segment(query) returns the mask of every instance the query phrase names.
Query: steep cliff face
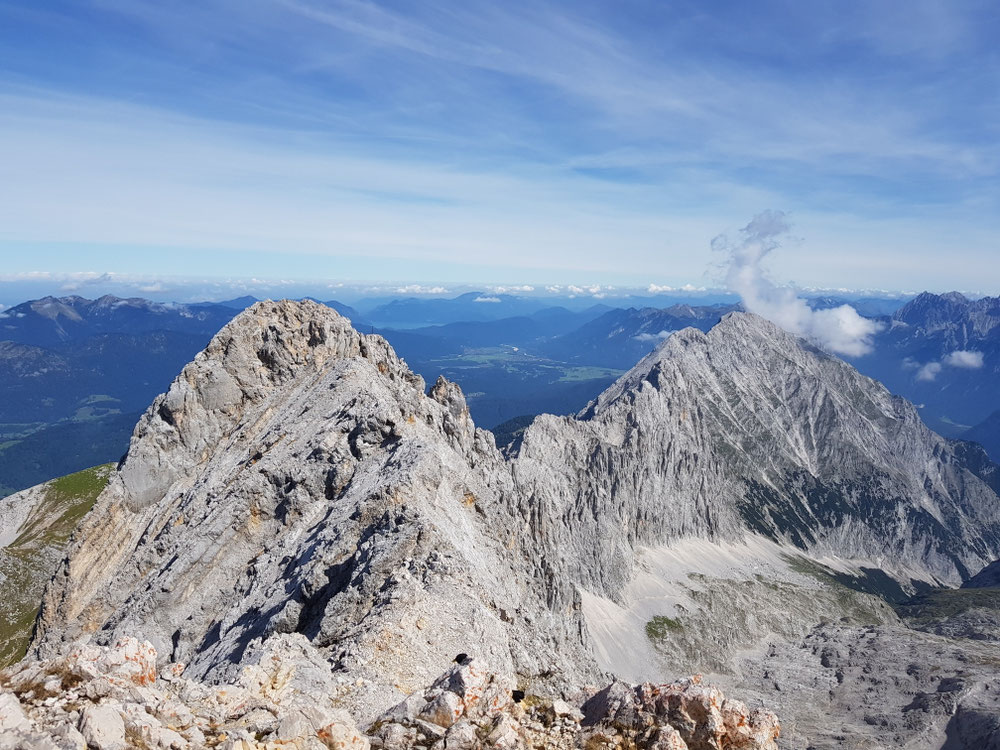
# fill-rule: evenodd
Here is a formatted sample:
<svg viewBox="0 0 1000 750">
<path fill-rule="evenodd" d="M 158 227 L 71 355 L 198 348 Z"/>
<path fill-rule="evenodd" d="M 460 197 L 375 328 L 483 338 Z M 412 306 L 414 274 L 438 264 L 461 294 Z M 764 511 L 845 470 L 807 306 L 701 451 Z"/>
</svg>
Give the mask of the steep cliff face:
<svg viewBox="0 0 1000 750">
<path fill-rule="evenodd" d="M 895 312 L 892 317 L 893 323 L 901 323 L 926 335 L 939 334 L 946 345 L 960 349 L 989 335 L 1000 323 L 1000 298 L 988 297 L 972 300 L 957 292 L 953 292 L 940 295 L 924 292 Z"/>
<path fill-rule="evenodd" d="M 997 496 L 950 443 L 925 428 L 913 406 L 841 361 L 813 349 L 757 316 L 732 312 L 707 334 L 690 328 L 672 336 L 597 399 L 576 419 L 542 416 L 526 432 L 513 468 L 519 491 L 541 510 L 534 515 L 540 534 L 566 553 L 569 578 L 614 599 L 632 577 L 635 547 L 663 545 L 684 537 L 734 541 L 752 532 L 810 554 L 860 560 L 886 571 L 908 586 L 911 578 L 956 585 L 1000 554 L 1000 516 Z"/>
<path fill-rule="evenodd" d="M 68 561 L 45 596 L 35 650 L 49 655 L 90 634 L 103 644 L 138 631 L 164 656 L 187 663 L 191 675 L 226 680 L 274 633 L 303 633 L 337 670 L 365 683 L 344 700 L 362 715 L 382 708 L 432 677 L 471 642 L 495 668 L 527 675 L 558 674 L 560 679 L 582 679 L 593 672 L 578 611 L 556 613 L 545 606 L 545 583 L 522 575 L 517 564 L 526 539 L 510 510 L 510 480 L 489 433 L 474 429 L 459 389 L 441 379 L 425 396 L 423 380 L 413 375 L 380 337 L 360 335 L 332 309 L 307 303 L 259 303 L 227 326 L 149 409 L 137 426 L 127 458 L 83 526 Z"/>
</svg>

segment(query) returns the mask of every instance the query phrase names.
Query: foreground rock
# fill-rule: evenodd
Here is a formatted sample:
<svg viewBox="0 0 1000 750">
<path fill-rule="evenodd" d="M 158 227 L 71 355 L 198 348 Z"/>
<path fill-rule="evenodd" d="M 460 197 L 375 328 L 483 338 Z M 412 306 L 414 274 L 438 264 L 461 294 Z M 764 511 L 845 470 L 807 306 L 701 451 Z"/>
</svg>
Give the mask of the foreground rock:
<svg viewBox="0 0 1000 750">
<path fill-rule="evenodd" d="M 336 707 L 337 690 L 325 670 L 310 671 L 293 657 L 299 645 L 294 638 L 278 639 L 270 656 L 259 666 L 246 667 L 233 684 L 209 686 L 183 677 L 183 665 L 171 664 L 157 674 L 155 648 L 126 637 L 113 647 L 83 646 L 56 660 L 27 661 L 0 673 L 0 748 L 123 750 L 127 748 L 157 748 L 181 750 L 216 746 L 233 750 L 256 748 L 368 748 L 368 741 L 345 712 Z"/>
<path fill-rule="evenodd" d="M 591 697 L 579 708 L 563 699 L 548 700 L 511 689 L 510 682 L 479 669 L 471 661 L 452 668 L 423 693 L 415 694 L 380 718 L 372 727 L 372 746 L 392 750 L 426 746 L 463 750 L 473 750 L 484 747 L 568 749 L 575 748 L 648 748 L 652 750 L 774 750 L 781 729 L 776 716 L 767 710 L 749 710 L 743 702 L 726 699 L 718 689 L 701 685 L 701 677 L 665 685 L 644 684 L 635 686 L 616 681 Z"/>
<path fill-rule="evenodd" d="M 228 750 L 366 750 L 371 747 L 401 750 L 428 747 L 474 750 L 478 748 L 600 748 L 629 747 L 662 750 L 774 750 L 780 726 L 771 712 L 752 710 L 694 679 L 669 685 L 630 686 L 616 682 L 593 696 L 580 709 L 568 702 L 523 695 L 513 687 L 514 680 L 489 672 L 466 655 L 425 690 L 413 694 L 374 723 L 367 737 L 338 705 L 339 692 L 327 670 L 304 668 L 294 652 L 301 648 L 300 638 L 282 637 L 262 666 L 245 667 L 234 684 L 210 686 L 183 677 L 183 665 L 171 664 L 157 674 L 155 648 L 130 637 L 111 647 L 84 646 L 57 660 L 27 661 L 0 674 L 0 748 L 31 750 L 121 750 L 132 748 L 172 750 L 218 747 Z"/>
</svg>

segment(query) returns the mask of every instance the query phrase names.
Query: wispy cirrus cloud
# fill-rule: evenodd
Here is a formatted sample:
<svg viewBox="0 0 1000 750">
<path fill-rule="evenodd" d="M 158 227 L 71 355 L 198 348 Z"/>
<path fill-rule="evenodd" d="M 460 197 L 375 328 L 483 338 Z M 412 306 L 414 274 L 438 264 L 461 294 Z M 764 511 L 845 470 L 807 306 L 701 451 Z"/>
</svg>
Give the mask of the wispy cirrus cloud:
<svg viewBox="0 0 1000 750">
<path fill-rule="evenodd" d="M 773 259 L 781 277 L 822 286 L 982 286 L 962 268 L 984 267 L 1000 224 L 1000 104 L 980 94 L 1000 85 L 1000 64 L 992 53 L 1000 23 L 987 5 L 921 0 L 905 4 L 848 2 L 721 4 L 709 14 L 690 4 L 641 2 L 620 8 L 564 2 L 381 3 L 352 0 L 177 1 L 104 0 L 87 9 L 16 2 L 0 6 L 0 108 L 0 157 L 12 176 L 0 202 L 0 243 L 82 243 L 91 254 L 113 244 L 155 252 L 187 247 L 221 271 L 231 260 L 230 251 L 273 255 L 266 273 L 281 274 L 281 257 L 296 253 L 341 259 L 344 274 L 428 271 L 426 279 L 454 276 L 567 283 L 569 270 L 605 274 L 608 280 L 676 287 L 698 281 L 704 262 L 698 251 L 719 226 L 773 204 L 791 208 L 812 251 Z M 930 278 L 924 270 L 946 247 L 968 260 Z"/>
</svg>

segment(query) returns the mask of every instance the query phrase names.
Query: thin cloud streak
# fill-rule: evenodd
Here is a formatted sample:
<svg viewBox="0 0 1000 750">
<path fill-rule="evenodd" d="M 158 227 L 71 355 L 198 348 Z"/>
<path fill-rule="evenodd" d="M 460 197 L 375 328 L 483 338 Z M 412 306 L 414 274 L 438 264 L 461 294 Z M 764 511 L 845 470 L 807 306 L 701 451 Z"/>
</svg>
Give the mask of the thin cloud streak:
<svg viewBox="0 0 1000 750">
<path fill-rule="evenodd" d="M 0 40 L 8 67 L 0 69 L 1 242 L 118 244 L 337 257 L 406 258 L 444 268 L 498 262 L 517 270 L 579 271 L 668 286 L 698 283 L 704 263 L 697 253 L 718 226 L 776 204 L 793 211 L 813 250 L 775 258 L 776 274 L 798 284 L 902 287 L 1000 285 L 1000 269 L 990 263 L 1000 222 L 1000 104 L 979 94 L 1000 87 L 1000 64 L 992 53 L 997 18 L 988 4 L 825 2 L 805 6 L 721 4 L 708 14 L 684 4 L 638 3 L 619 8 L 552 2 L 383 4 L 353 0 L 267 0 L 263 2 L 102 0 L 86 10 L 0 7 Z M 967 260 L 931 277 L 926 269 L 947 249 Z M 82 95 L 81 78 L 101 96 Z"/>
</svg>

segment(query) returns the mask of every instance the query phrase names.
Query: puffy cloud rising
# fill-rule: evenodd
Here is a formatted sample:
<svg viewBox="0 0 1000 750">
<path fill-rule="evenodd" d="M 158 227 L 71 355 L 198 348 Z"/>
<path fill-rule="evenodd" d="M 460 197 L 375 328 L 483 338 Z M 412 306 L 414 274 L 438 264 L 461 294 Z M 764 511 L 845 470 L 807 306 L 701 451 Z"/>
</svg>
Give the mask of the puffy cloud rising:
<svg viewBox="0 0 1000 750">
<path fill-rule="evenodd" d="M 918 369 L 915 377 L 919 381 L 931 381 L 935 380 L 937 376 L 943 368 L 942 363 L 934 361 L 925 364 Z"/>
<path fill-rule="evenodd" d="M 777 286 L 767 276 L 761 264 L 767 255 L 781 246 L 781 238 L 791 229 L 786 217 L 782 211 L 767 210 L 755 216 L 751 222 L 740 230 L 739 238 L 734 240 L 724 235 L 717 236 L 712 242 L 713 250 L 725 252 L 729 257 L 726 278 L 728 288 L 740 295 L 745 309 L 768 319 L 788 331 L 808 339 L 822 348 L 834 353 L 850 356 L 864 355 L 872 351 L 872 337 L 879 329 L 878 324 L 859 315 L 854 308 L 846 304 L 832 309 L 814 310 L 790 288 Z"/>
</svg>

